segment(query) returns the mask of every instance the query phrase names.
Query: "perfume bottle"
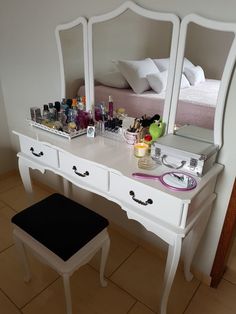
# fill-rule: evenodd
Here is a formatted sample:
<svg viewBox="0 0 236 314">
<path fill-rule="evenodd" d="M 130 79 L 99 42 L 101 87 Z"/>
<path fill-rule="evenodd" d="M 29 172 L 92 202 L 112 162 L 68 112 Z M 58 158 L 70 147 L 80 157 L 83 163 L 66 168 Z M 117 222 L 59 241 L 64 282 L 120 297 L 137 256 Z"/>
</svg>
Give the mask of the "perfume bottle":
<svg viewBox="0 0 236 314">
<path fill-rule="evenodd" d="M 113 101 L 112 96 L 109 96 L 108 107 L 108 113 L 110 118 L 113 118 Z"/>
<path fill-rule="evenodd" d="M 45 120 L 49 120 L 49 109 L 47 104 L 44 104 L 43 109 L 42 116 L 44 121 Z"/>
<path fill-rule="evenodd" d="M 54 106 L 53 107 L 53 103 L 49 103 L 48 105 L 49 111 L 49 120 L 54 121 L 56 120 L 56 110 Z"/>
</svg>

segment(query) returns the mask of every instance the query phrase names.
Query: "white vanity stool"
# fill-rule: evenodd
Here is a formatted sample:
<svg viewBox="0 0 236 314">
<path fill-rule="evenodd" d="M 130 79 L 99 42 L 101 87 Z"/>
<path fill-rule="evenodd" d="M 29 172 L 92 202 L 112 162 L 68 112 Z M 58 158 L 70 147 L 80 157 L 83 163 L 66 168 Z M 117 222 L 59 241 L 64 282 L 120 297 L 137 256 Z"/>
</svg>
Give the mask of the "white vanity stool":
<svg viewBox="0 0 236 314">
<path fill-rule="evenodd" d="M 108 221 L 107 219 L 83 206 L 63 196 L 56 193 L 17 214 L 11 219 L 14 226 L 13 233 L 16 245 L 19 247 L 26 274 L 25 281 L 29 281 L 31 277 L 25 249 L 25 245 L 31 249 L 42 261 L 49 265 L 59 273 L 63 278 L 66 302 L 67 314 L 72 314 L 72 308 L 69 278 L 75 270 L 89 261 L 100 248 L 102 251 L 100 269 L 100 281 L 102 286 L 106 286 L 106 281 L 104 278 L 104 271 L 110 245 L 110 239 L 107 231 Z"/>
</svg>

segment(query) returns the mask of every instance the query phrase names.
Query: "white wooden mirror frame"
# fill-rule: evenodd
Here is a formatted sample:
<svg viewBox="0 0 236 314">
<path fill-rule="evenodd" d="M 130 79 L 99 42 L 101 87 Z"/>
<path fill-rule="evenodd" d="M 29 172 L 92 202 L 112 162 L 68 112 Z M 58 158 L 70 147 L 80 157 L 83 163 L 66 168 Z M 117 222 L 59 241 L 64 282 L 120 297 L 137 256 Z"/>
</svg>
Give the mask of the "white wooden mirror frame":
<svg viewBox="0 0 236 314">
<path fill-rule="evenodd" d="M 139 6 L 131 1 L 126 1 L 121 6 L 114 10 L 105 14 L 98 16 L 94 16 L 89 19 L 88 24 L 88 36 L 89 66 L 89 79 L 90 97 L 92 107 L 95 101 L 94 90 L 94 77 L 93 54 L 93 26 L 94 24 L 107 21 L 117 17 L 129 9 L 135 13 L 139 15 L 153 20 L 160 21 L 164 21 L 172 23 L 172 35 L 170 51 L 170 62 L 166 93 L 166 94 L 163 112 L 163 121 L 167 126 L 169 116 L 171 100 L 171 96 L 174 82 L 175 70 L 176 55 L 178 43 L 178 39 L 180 24 L 179 18 L 176 15 L 167 13 L 161 13 L 145 9 Z"/>
<path fill-rule="evenodd" d="M 234 33 L 234 38 L 226 61 L 222 77 L 219 91 L 218 95 L 214 120 L 214 143 L 220 147 L 222 146 L 222 141 L 223 123 L 225 104 L 231 78 L 235 63 L 236 57 L 236 24 L 232 23 L 228 23 L 211 20 L 195 14 L 190 14 L 183 18 L 180 27 L 180 31 L 176 65 L 175 78 L 172 96 L 171 108 L 170 113 L 168 129 L 168 133 L 174 133 L 175 119 L 178 103 L 179 94 L 180 90 L 180 83 L 182 71 L 186 42 L 187 33 L 188 29 L 188 25 L 192 22 L 206 28 L 219 31 L 230 32 Z"/>
<path fill-rule="evenodd" d="M 78 17 L 78 18 L 71 22 L 64 24 L 58 25 L 55 30 L 55 33 L 57 46 L 59 57 L 60 70 L 61 86 L 61 98 L 65 98 L 66 96 L 66 92 L 65 71 L 63 59 L 62 46 L 60 38 L 60 31 L 67 30 L 71 29 L 77 26 L 82 25 L 83 31 L 83 44 L 84 66 L 84 77 L 85 85 L 86 103 L 89 104 L 91 103 L 90 99 L 89 88 L 89 74 L 88 53 L 88 38 L 87 19 L 83 17 Z"/>
<path fill-rule="evenodd" d="M 236 24 L 232 23 L 228 23 L 211 20 L 195 14 L 190 14 L 183 18 L 180 25 L 179 19 L 176 15 L 167 13 L 161 13 L 145 9 L 130 1 L 126 1 L 121 6 L 114 10 L 105 14 L 91 17 L 88 21 L 84 17 L 80 17 L 71 22 L 57 26 L 55 32 L 60 64 L 61 90 L 61 98 L 65 98 L 65 75 L 60 35 L 60 31 L 69 29 L 81 24 L 83 28 L 84 69 L 85 88 L 87 108 L 89 111 L 94 105 L 94 77 L 93 54 L 93 38 L 92 29 L 94 24 L 110 20 L 120 15 L 129 9 L 139 15 L 154 20 L 171 22 L 173 26 L 170 54 L 170 68 L 168 78 L 166 94 L 163 113 L 163 121 L 167 124 L 167 133 L 173 133 L 180 89 L 180 84 L 186 41 L 188 26 L 191 22 L 206 28 L 214 30 L 229 32 L 234 33 L 234 38 L 226 61 L 222 77 L 216 107 L 214 122 L 214 143 L 220 147 L 222 146 L 223 120 L 226 99 L 232 73 L 234 68 L 236 57 Z"/>
</svg>

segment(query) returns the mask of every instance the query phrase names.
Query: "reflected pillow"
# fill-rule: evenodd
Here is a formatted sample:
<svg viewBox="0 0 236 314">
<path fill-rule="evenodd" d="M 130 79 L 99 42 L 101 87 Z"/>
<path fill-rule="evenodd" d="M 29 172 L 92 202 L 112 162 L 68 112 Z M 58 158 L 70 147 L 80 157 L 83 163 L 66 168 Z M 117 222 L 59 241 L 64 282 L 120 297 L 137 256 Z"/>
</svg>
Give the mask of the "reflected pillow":
<svg viewBox="0 0 236 314">
<path fill-rule="evenodd" d="M 181 86 L 180 87 L 181 89 L 190 87 L 190 83 L 186 77 L 185 74 L 182 74 L 181 81 Z"/>
<path fill-rule="evenodd" d="M 164 72 L 155 73 L 147 75 L 147 78 L 150 85 L 153 90 L 158 94 L 166 90 L 168 77 L 168 71 L 162 71 Z M 189 82 L 184 74 L 182 74 L 181 81 L 181 89 L 185 88 L 190 87 L 190 83 Z"/>
<path fill-rule="evenodd" d="M 196 66 L 191 62 L 191 61 L 186 58 L 184 58 L 183 69 L 184 70 L 187 68 L 191 68 Z"/>
<path fill-rule="evenodd" d="M 130 87 L 127 81 L 121 73 L 117 71 L 115 73 L 115 71 L 113 72 L 109 72 L 96 78 L 96 81 L 102 84 L 103 85 L 116 88 L 128 88 Z"/>
<path fill-rule="evenodd" d="M 122 75 L 123 75 L 135 93 L 139 94 L 144 92 L 145 91 L 150 89 L 150 86 L 146 77 L 148 74 L 155 73 L 159 72 L 159 71 L 154 62 L 149 58 L 147 58 L 143 60 L 120 60 L 117 62 L 117 66 Z"/>
<path fill-rule="evenodd" d="M 168 70 L 169 64 L 169 58 L 162 58 L 160 59 L 153 59 L 154 62 L 158 68 L 161 72 L 167 70 Z M 186 69 L 184 68 L 189 68 L 194 67 L 194 64 L 186 58 L 184 58 L 183 68 Z"/>
<path fill-rule="evenodd" d="M 169 58 L 163 58 L 159 59 L 153 59 L 154 62 L 158 68 L 161 72 L 168 70 L 169 64 Z"/>
<path fill-rule="evenodd" d="M 160 72 L 149 74 L 147 75 L 147 79 L 151 87 L 155 92 L 159 94 L 160 93 L 166 90 L 168 74 L 168 71 L 162 71 L 164 72 Z"/>
<path fill-rule="evenodd" d="M 196 67 L 186 68 L 184 69 L 184 73 L 186 76 L 188 80 L 191 85 L 196 85 L 200 83 L 205 81 L 205 75 L 203 70 L 202 67 L 198 66 L 194 66 Z"/>
</svg>

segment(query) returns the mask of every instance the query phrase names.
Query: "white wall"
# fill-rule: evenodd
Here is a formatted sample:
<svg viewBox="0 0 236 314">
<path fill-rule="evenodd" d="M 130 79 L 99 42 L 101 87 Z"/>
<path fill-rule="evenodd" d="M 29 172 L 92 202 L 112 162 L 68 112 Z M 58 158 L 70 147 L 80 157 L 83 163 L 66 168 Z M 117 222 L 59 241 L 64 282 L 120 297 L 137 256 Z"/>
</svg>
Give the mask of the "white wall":
<svg viewBox="0 0 236 314">
<path fill-rule="evenodd" d="M 187 41 L 185 55 L 192 62 L 196 65 L 200 65 L 204 70 L 206 78 L 212 79 L 216 79 L 221 80 L 222 75 L 227 57 L 234 38 L 233 33 L 217 31 L 198 26 L 192 23 L 189 26 L 189 30 L 186 41 Z"/>
<path fill-rule="evenodd" d="M 136 60 L 147 58 L 154 58 L 169 57 L 170 53 L 172 24 L 168 22 L 162 22 L 149 19 L 140 16 L 128 10 L 120 16 L 108 21 L 101 23 L 97 23 L 93 25 L 93 52 L 94 74 L 95 78 L 99 78 L 103 74 L 112 71 L 117 70 L 117 68 L 114 61 L 121 59 Z"/>
<path fill-rule="evenodd" d="M 3 96 L 7 119 L 10 131 L 16 127 L 21 125 L 29 114 L 29 107 L 53 101 L 60 98 L 59 66 L 54 31 L 56 25 L 68 22 L 80 15 L 88 17 L 110 11 L 124 1 L 118 0 L 102 0 L 98 1 L 90 0 L 83 1 L 75 0 L 38 0 L 10 0 L 1 2 L 0 15 L 0 64 Z M 235 161 L 236 149 L 234 144 L 235 140 L 235 123 L 233 119 L 236 115 L 236 78 L 232 83 L 226 110 L 224 133 L 224 144 L 219 159 L 226 167 L 217 185 L 218 197 L 210 223 L 194 264 L 202 271 L 209 275 L 212 264 L 224 217 L 235 176 Z M 186 0 L 172 1 L 140 0 L 136 2 L 147 8 L 167 12 L 173 12 L 182 17 L 189 13 L 195 12 L 207 17 L 222 20 L 236 22 L 235 11 L 236 7 L 235 0 L 222 1 L 218 0 Z M 119 209 L 111 207 L 109 211 L 109 202 L 100 200 L 100 205 L 105 207 L 118 221 L 123 222 L 133 230 L 137 230 L 137 225 L 132 222 L 128 223 L 124 213 L 120 214 Z M 94 207 L 93 196 L 86 194 L 83 201 Z M 15 151 L 19 148 L 15 136 L 11 135 L 12 146 Z M 147 238 L 151 236 L 142 229 L 142 236 Z M 4 147 L 4 142 L 1 135 L 0 148 Z M 6 126 L 3 132 L 7 139 Z M 15 167 L 15 162 L 10 162 L 11 167 Z M 0 105 L 3 106 L 3 100 Z"/>
<path fill-rule="evenodd" d="M 2 88 L 1 83 L 1 79 L 0 82 L 0 132 L 0 174 L 4 173 L 11 170 L 16 164 L 16 160 L 15 155 L 13 151 L 10 139 L 9 131 L 6 113 L 6 109 L 5 107 Z"/>
<path fill-rule="evenodd" d="M 64 68 L 65 76 L 65 86 L 66 84 L 65 94 L 67 98 L 76 98 L 79 87 L 84 84 L 84 58 L 83 35 L 83 25 L 79 24 L 71 29 L 67 30 L 60 31 L 59 34 L 61 43 L 63 59 Z"/>
</svg>

